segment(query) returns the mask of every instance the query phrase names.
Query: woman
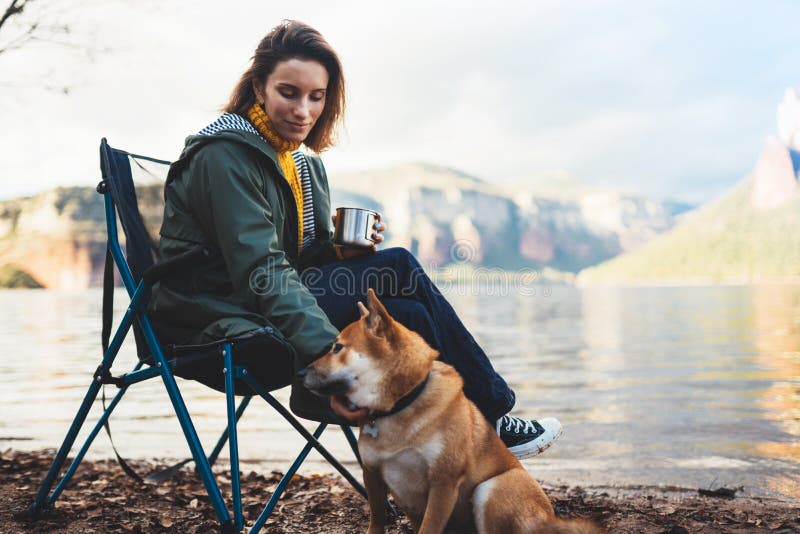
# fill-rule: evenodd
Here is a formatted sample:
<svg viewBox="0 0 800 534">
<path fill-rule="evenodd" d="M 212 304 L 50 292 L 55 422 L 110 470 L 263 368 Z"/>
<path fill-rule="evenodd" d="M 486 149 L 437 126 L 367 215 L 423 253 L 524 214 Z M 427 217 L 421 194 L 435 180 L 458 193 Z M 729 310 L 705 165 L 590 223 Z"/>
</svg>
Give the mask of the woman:
<svg viewBox="0 0 800 534">
<path fill-rule="evenodd" d="M 187 139 L 183 154 L 170 170 L 165 191 L 166 204 L 159 251 L 162 261 L 202 244 L 220 252 L 216 259 L 154 289 L 151 310 L 162 337 L 177 343 L 202 343 L 238 335 L 267 326 L 277 328 L 295 355 L 258 354 L 245 363 L 270 388 L 288 384 L 296 367 L 304 367 L 328 351 L 340 329 L 357 318 L 356 301 L 365 300 L 368 287 L 373 287 L 392 316 L 424 337 L 465 378 L 465 392 L 498 431 L 505 443 L 520 458 L 530 457 L 547 448 L 562 431 L 558 420 L 527 421 L 508 415 L 514 403 L 514 395 L 440 293 L 408 251 L 397 248 L 382 251 L 335 247 L 332 242 L 331 211 L 327 178 L 320 159 L 299 150 L 301 143 L 317 154 L 332 146 L 334 130 L 343 115 L 345 104 L 344 78 L 337 54 L 315 29 L 293 20 L 274 28 L 258 45 L 250 68 L 243 74 L 220 118 Z M 333 407 L 338 415 L 353 420 L 363 414 L 339 405 Z M 374 228 L 373 240 L 382 243 L 387 224 L 379 219 Z M 343 272 L 349 280 L 346 292 L 340 285 Z"/>
</svg>

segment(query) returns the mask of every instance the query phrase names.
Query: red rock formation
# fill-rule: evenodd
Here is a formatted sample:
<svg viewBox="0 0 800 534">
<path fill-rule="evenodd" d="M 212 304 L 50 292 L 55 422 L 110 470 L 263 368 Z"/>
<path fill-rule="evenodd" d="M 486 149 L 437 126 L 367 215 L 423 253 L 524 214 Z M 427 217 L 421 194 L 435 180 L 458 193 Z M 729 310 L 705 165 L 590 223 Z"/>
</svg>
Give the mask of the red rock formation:
<svg viewBox="0 0 800 534">
<path fill-rule="evenodd" d="M 749 200 L 752 207 L 759 210 L 775 208 L 782 205 L 793 198 L 800 192 L 789 149 L 775 137 L 769 137 L 766 142 L 753 173 L 753 183 Z"/>
</svg>

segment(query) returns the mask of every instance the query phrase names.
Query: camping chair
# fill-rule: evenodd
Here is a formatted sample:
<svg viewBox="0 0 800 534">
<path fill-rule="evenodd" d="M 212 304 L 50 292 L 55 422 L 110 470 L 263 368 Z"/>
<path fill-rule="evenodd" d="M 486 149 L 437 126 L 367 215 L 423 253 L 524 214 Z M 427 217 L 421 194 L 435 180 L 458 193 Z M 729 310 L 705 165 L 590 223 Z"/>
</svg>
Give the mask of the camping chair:
<svg viewBox="0 0 800 534">
<path fill-rule="evenodd" d="M 250 533 L 258 532 L 273 510 L 284 489 L 313 447 L 360 493 L 366 497 L 366 491 L 353 476 L 318 440 L 328 423 L 339 423 L 359 463 L 356 438 L 347 423 L 319 410 L 303 413 L 300 401 L 295 407 L 295 394 L 299 388 L 294 386 L 290 403 L 294 412 L 321 423 L 312 434 L 242 366 L 234 363 L 234 351 L 241 350 L 257 339 L 262 347 L 265 343 L 275 351 L 291 350 L 272 328 L 264 328 L 241 336 L 203 345 L 165 346 L 160 343 L 147 312 L 150 290 L 155 282 L 180 273 L 189 265 L 208 260 L 214 253 L 203 246 L 160 264 L 155 264 L 152 243 L 139 210 L 131 167 L 131 160 L 141 167 L 140 160 L 167 166 L 169 162 L 112 149 L 103 138 L 100 147 L 102 179 L 96 190 L 103 195 L 108 236 L 103 303 L 103 358 L 96 370 L 84 399 L 30 509 L 31 518 L 36 518 L 42 511 L 52 507 L 70 480 L 101 428 L 107 425 L 108 419 L 129 386 L 156 377 L 161 377 L 189 447 L 198 473 L 205 487 L 223 532 L 239 532 L 243 526 L 237 433 L 237 423 L 254 393 L 261 397 L 292 425 L 306 440 L 305 445 L 278 485 L 266 506 L 251 528 Z M 206 456 L 175 379 L 184 368 L 215 358 L 224 374 L 224 387 L 227 406 L 227 426 L 210 456 Z M 119 390 L 99 419 L 53 492 L 50 491 L 101 388 L 108 383 L 117 386 Z M 211 469 L 226 441 L 229 445 L 233 509 L 232 519 Z M 111 368 L 123 341 L 133 326 L 139 361 L 133 370 L 119 376 L 111 375 Z M 130 302 L 109 345 L 113 297 L 114 264 L 130 298 Z M 117 216 L 121 222 L 125 235 L 125 257 L 117 235 Z M 235 408 L 234 395 L 237 390 L 245 390 L 249 393 Z M 121 457 L 117 455 L 123 470 L 130 471 Z"/>
</svg>

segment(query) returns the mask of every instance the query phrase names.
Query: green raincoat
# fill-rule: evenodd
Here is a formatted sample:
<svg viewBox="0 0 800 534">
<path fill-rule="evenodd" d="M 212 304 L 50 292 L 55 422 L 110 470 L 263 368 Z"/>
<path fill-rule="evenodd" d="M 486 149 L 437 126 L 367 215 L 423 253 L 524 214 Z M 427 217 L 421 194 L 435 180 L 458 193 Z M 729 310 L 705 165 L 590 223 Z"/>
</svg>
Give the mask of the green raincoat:
<svg viewBox="0 0 800 534">
<path fill-rule="evenodd" d="M 207 135 L 190 136 L 180 157 L 170 168 L 165 189 L 165 214 L 160 233 L 159 262 L 201 245 L 210 247 L 219 253 L 209 262 L 196 265 L 183 274 L 157 284 L 153 289 L 150 311 L 161 337 L 172 343 L 203 343 L 269 326 L 276 328 L 294 349 L 298 366 L 305 366 L 327 351 L 338 332 L 301 281 L 298 273 L 307 267 L 321 265 L 336 259 L 332 241 L 329 188 L 325 171 L 319 158 L 307 156 L 311 180 L 316 240 L 298 256 L 297 231 L 297 212 L 293 195 L 277 161 L 276 152 L 255 133 L 230 129 Z"/>
</svg>

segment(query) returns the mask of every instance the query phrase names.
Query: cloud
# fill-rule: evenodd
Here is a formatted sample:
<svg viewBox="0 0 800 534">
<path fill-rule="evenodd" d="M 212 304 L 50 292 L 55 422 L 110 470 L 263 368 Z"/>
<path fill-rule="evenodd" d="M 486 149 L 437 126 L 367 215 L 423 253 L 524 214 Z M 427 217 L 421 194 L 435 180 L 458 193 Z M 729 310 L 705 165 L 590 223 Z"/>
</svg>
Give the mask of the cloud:
<svg viewBox="0 0 800 534">
<path fill-rule="evenodd" d="M 178 155 L 184 138 L 213 119 L 247 62 L 258 40 L 282 18 L 297 18 L 318 27 L 340 53 L 348 79 L 349 103 L 346 127 L 341 144 L 324 155 L 330 173 L 409 160 L 428 160 L 454 166 L 492 180 L 562 168 L 584 180 L 657 196 L 707 199 L 744 176 L 751 168 L 765 136 L 775 129 L 775 109 L 786 87 L 798 82 L 792 68 L 797 51 L 794 27 L 800 8 L 790 3 L 738 6 L 714 2 L 692 7 L 668 2 L 639 3 L 628 1 L 563 4 L 516 1 L 492 5 L 474 2 L 406 2 L 402 4 L 313 2 L 279 8 L 255 1 L 220 4 L 176 1 L 129 5 L 122 2 L 89 3 L 80 13 L 74 31 L 94 40 L 99 51 L 92 59 L 63 50 L 39 46 L 0 58 L 0 83 L 8 74 L 36 82 L 23 88 L 1 87 L 0 198 L 28 193 L 61 184 L 92 184 L 98 176 L 96 156 L 99 138 L 106 135 L 112 144 L 170 159 Z M 64 82 L 74 86 L 69 96 L 41 87 Z"/>
</svg>

